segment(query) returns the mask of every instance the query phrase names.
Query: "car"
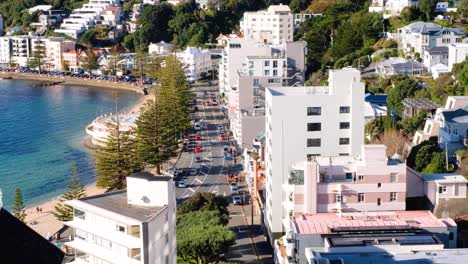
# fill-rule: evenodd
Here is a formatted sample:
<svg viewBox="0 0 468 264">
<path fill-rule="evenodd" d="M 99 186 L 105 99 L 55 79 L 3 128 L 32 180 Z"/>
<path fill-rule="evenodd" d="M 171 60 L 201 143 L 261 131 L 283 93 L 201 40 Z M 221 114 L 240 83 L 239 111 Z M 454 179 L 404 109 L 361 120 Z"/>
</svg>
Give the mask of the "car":
<svg viewBox="0 0 468 264">
<path fill-rule="evenodd" d="M 198 156 L 196 158 L 196 162 L 201 162 L 202 160 L 202 158 Z"/>
<path fill-rule="evenodd" d="M 179 181 L 177 183 L 177 187 L 182 188 L 186 188 L 187 186 L 184 180 Z"/>
<path fill-rule="evenodd" d="M 176 174 L 174 170 L 174 168 L 171 168 L 169 169 L 164 173 L 169 176 L 174 177 Z"/>
<path fill-rule="evenodd" d="M 236 195 L 232 197 L 233 200 L 233 204 L 236 205 L 241 205 L 242 203 L 241 197 L 238 195 Z"/>
<path fill-rule="evenodd" d="M 235 187 L 236 188 L 238 188 L 238 186 L 236 182 L 232 182 L 231 184 L 230 182 L 230 187 L 231 189 Z"/>
<path fill-rule="evenodd" d="M 190 168 L 189 174 L 192 176 L 194 176 L 198 174 L 198 170 L 196 168 L 192 168 L 191 170 Z"/>
<path fill-rule="evenodd" d="M 195 146 L 194 151 L 195 153 L 199 153 L 202 152 L 202 147 L 200 146 Z"/>
<path fill-rule="evenodd" d="M 190 138 L 188 134 L 185 134 L 184 137 L 184 141 L 189 141 Z"/>
<path fill-rule="evenodd" d="M 239 190 L 238 187 L 231 187 L 231 192 L 234 196 L 235 195 L 239 194 Z"/>
<path fill-rule="evenodd" d="M 228 152 L 229 150 L 229 146 L 225 145 L 223 147 L 224 152 Z"/>
<path fill-rule="evenodd" d="M 196 142 L 197 141 L 201 141 L 202 139 L 201 135 L 197 134 L 195 137 Z"/>
<path fill-rule="evenodd" d="M 223 133 L 222 132 L 219 136 L 219 140 L 226 140 L 227 138 L 225 134 Z"/>
<path fill-rule="evenodd" d="M 196 130 L 201 130 L 201 126 L 200 123 L 196 122 L 193 127 L 195 131 Z"/>
<path fill-rule="evenodd" d="M 211 101 L 206 101 L 205 104 L 207 106 L 211 106 Z"/>
<path fill-rule="evenodd" d="M 216 100 L 212 100 L 211 105 L 216 106 L 218 105 L 218 102 Z"/>
<path fill-rule="evenodd" d="M 224 130 L 224 126 L 222 124 L 218 124 L 217 126 L 217 130 L 221 130 L 220 131 Z"/>
</svg>

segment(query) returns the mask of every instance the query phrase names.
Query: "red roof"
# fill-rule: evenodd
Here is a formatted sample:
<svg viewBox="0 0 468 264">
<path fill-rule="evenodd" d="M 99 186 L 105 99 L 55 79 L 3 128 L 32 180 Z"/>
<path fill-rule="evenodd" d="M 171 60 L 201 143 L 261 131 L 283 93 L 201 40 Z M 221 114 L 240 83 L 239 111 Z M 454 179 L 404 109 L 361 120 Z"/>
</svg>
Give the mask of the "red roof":
<svg viewBox="0 0 468 264">
<path fill-rule="evenodd" d="M 396 226 L 403 226 L 420 228 L 443 227 L 447 227 L 456 226 L 456 224 L 451 218 L 439 219 L 429 211 L 381 211 L 383 212 L 349 213 L 328 213 L 306 214 L 301 214 L 293 220 L 295 231 L 301 234 L 329 234 L 331 228 L 344 227 L 368 227 L 383 226 L 387 227 Z"/>
</svg>

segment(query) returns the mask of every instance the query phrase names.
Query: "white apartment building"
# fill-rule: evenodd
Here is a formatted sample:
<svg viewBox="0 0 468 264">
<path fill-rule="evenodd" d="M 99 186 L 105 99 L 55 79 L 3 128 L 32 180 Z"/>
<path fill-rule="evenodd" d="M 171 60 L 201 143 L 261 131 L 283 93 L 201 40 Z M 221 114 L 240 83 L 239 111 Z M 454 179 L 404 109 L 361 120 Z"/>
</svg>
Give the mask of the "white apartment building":
<svg viewBox="0 0 468 264">
<path fill-rule="evenodd" d="M 265 222 L 271 242 L 283 232 L 282 220 L 285 216 L 281 205 L 285 200 L 283 186 L 288 180 L 288 176 L 291 166 L 295 163 L 317 156 L 361 156 L 361 147 L 364 142 L 364 88 L 359 71 L 351 68 L 345 68 L 341 70 L 329 70 L 329 86 L 305 87 L 290 87 L 268 88 L 266 92 L 266 148 L 265 152 L 266 178 Z"/>
<path fill-rule="evenodd" d="M 213 69 L 211 58 L 211 54 L 208 49 L 203 49 L 192 47 L 188 47 L 183 51 L 176 52 L 176 56 L 180 62 L 186 66 L 185 71 L 185 75 L 187 80 L 192 82 L 208 76 Z"/>
<path fill-rule="evenodd" d="M 281 5 L 270 5 L 267 10 L 263 10 L 255 12 L 245 12 L 243 17 L 240 22 L 240 28 L 246 39 L 253 40 L 257 42 L 276 44 L 275 45 L 285 42 L 293 42 L 294 26 L 294 18 L 289 7 L 286 5 L 279 4 Z"/>
<path fill-rule="evenodd" d="M 176 250 L 176 211 L 175 186 L 171 177 L 157 176 L 147 173 L 138 173 L 127 177 L 127 190 L 108 193 L 83 198 L 66 203 L 74 208 L 74 217 L 72 221 L 64 223 L 74 229 L 74 240 L 65 244 L 75 250 L 75 263 L 135 264 L 139 263 L 146 264 L 173 264 L 177 263 Z"/>
<path fill-rule="evenodd" d="M 418 1 L 416 0 L 374 0 L 371 2 L 371 6 L 369 6 L 369 12 L 383 13 L 383 18 L 388 18 L 394 16 L 399 16 L 401 11 L 406 7 L 417 7 L 418 5 Z"/>
<path fill-rule="evenodd" d="M 151 55 L 167 55 L 173 51 L 175 47 L 174 44 L 163 42 L 165 41 L 162 41 L 158 43 L 150 43 L 148 46 L 148 53 Z"/>
<path fill-rule="evenodd" d="M 448 46 L 449 51 L 448 54 L 448 63 L 449 71 L 451 71 L 453 67 L 453 65 L 459 63 L 463 62 L 468 59 L 468 43 L 453 43 Z"/>
<path fill-rule="evenodd" d="M 418 21 L 401 28 L 398 31 L 398 37 L 402 49 L 407 53 L 417 52 L 422 56 L 424 51 L 434 47 L 448 46 L 453 43 L 461 43 L 465 35 L 464 29 L 456 28 L 446 28 L 436 24 Z"/>
</svg>

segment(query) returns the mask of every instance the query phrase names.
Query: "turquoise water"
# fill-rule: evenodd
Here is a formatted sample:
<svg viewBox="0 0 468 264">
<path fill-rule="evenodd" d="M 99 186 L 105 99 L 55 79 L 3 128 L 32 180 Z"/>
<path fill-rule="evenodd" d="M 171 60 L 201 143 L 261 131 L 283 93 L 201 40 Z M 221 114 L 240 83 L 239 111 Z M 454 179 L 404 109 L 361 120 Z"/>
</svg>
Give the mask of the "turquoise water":
<svg viewBox="0 0 468 264">
<path fill-rule="evenodd" d="M 112 90 L 60 85 L 40 88 L 34 86 L 34 82 L 11 80 L 0 80 L 0 187 L 3 192 L 3 203 L 6 208 L 11 208 L 15 189 L 22 188 L 24 201 L 28 205 L 36 204 L 58 196 L 65 190 L 69 178 L 71 161 L 77 161 L 80 172 L 80 178 L 85 185 L 91 183 L 95 180 L 94 162 L 93 158 L 87 150 L 81 145 L 81 141 L 85 135 L 85 126 L 91 122 L 97 115 L 111 112 L 116 108 Z M 139 98 L 138 94 L 127 92 L 120 92 L 119 99 L 119 109 L 133 104 Z"/>
</svg>

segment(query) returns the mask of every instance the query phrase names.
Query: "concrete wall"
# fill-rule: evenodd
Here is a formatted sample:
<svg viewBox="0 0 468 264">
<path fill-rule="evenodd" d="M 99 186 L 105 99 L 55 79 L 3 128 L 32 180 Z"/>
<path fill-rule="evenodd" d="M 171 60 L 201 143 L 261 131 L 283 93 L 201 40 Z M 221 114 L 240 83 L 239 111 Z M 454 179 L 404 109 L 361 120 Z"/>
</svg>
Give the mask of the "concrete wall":
<svg viewBox="0 0 468 264">
<path fill-rule="evenodd" d="M 425 194 L 425 188 L 423 179 L 417 172 L 412 169 L 408 167 L 407 166 L 406 178 L 407 176 L 406 189 L 406 197 L 423 197 Z"/>
</svg>

